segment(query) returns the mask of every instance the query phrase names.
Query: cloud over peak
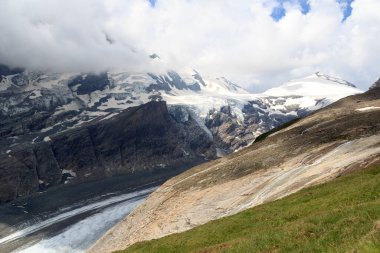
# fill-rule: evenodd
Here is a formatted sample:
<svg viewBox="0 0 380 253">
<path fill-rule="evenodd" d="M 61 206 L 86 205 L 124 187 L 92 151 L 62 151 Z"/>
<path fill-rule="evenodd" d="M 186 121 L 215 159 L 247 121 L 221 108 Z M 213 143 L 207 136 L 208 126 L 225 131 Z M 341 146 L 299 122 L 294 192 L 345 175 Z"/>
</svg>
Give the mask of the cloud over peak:
<svg viewBox="0 0 380 253">
<path fill-rule="evenodd" d="M 353 2 L 329 0 L 287 0 L 280 3 L 276 0 L 257 1 L 243 0 L 238 2 L 231 0 L 159 0 L 155 1 L 135 0 L 64 0 L 2 0 L 0 4 L 0 63 L 29 68 L 56 71 L 99 71 L 111 69 L 124 69 L 132 71 L 150 71 L 159 67 L 177 69 L 190 67 L 211 75 L 226 76 L 248 87 L 268 87 L 288 79 L 320 71 L 345 78 L 365 88 L 380 75 L 379 63 L 380 47 L 380 16 L 377 12 L 380 8 L 380 2 L 376 0 L 362 0 Z M 280 5 L 285 14 L 277 20 L 273 18 L 273 10 Z M 160 56 L 160 64 L 150 58 L 153 53 Z M 346 12 L 349 2 L 353 13 L 348 17 Z M 305 3 L 309 9 L 305 12 Z"/>
</svg>

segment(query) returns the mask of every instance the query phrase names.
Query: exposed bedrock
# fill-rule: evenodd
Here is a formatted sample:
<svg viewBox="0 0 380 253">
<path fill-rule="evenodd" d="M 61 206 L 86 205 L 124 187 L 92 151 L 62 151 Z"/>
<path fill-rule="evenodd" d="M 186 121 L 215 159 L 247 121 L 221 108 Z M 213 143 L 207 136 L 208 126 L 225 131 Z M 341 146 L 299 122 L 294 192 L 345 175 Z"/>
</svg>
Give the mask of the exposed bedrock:
<svg viewBox="0 0 380 253">
<path fill-rule="evenodd" d="M 12 147 L 10 151 L 0 156 L 0 203 L 7 202 L 19 197 L 29 195 L 48 187 L 62 183 L 76 183 L 91 180 L 95 180 L 120 174 L 149 173 L 160 171 L 164 174 L 170 170 L 193 165 L 205 160 L 215 158 L 215 148 L 209 134 L 189 115 L 181 120 L 181 113 L 187 113 L 182 110 L 175 110 L 170 114 L 165 102 L 150 102 L 140 106 L 130 108 L 111 118 L 96 120 L 82 126 L 47 138 L 42 142 L 34 144 L 24 144 Z"/>
</svg>

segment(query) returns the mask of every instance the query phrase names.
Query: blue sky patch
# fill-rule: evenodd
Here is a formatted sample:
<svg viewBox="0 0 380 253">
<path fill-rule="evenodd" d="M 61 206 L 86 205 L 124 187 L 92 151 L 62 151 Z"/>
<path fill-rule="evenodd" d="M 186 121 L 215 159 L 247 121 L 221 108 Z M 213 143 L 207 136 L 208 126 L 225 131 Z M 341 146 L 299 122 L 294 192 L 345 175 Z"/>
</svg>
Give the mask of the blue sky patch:
<svg viewBox="0 0 380 253">
<path fill-rule="evenodd" d="M 278 0 L 276 1 L 280 4 L 278 6 L 274 8 L 271 14 L 271 16 L 276 22 L 280 20 L 286 15 L 286 11 L 284 7 L 284 3 L 295 1 L 293 0 Z M 342 22 L 344 22 L 350 15 L 351 17 L 352 9 L 351 5 L 354 0 L 336 0 L 341 6 L 341 8 L 343 13 L 343 17 Z M 305 15 L 309 12 L 311 7 L 310 8 L 309 0 L 297 0 L 301 7 L 301 13 Z M 155 7 L 155 5 L 158 0 L 148 0 L 152 7 Z"/>
<path fill-rule="evenodd" d="M 286 11 L 284 7 L 284 3 L 289 2 L 291 2 L 291 0 L 277 0 L 279 4 L 278 6 L 274 8 L 270 16 L 274 19 L 272 20 L 278 21 L 282 19 L 286 14 Z M 337 1 L 341 6 L 343 13 L 343 18 L 342 22 L 344 22 L 350 15 L 351 17 L 352 10 L 351 3 L 355 0 L 337 0 Z M 308 0 L 298 0 L 299 3 L 301 7 L 301 11 L 305 16 L 310 10 L 310 5 Z"/>
<path fill-rule="evenodd" d="M 281 5 L 274 8 L 271 14 L 271 16 L 275 21 L 279 21 L 280 20 L 286 15 L 286 11 L 282 4 Z"/>
<path fill-rule="evenodd" d="M 148 0 L 150 3 L 152 7 L 154 7 L 156 3 L 157 0 Z"/>
<path fill-rule="evenodd" d="M 304 13 L 304 15 L 308 13 L 310 10 L 310 5 L 308 1 L 309 0 L 299 0 L 299 2 L 301 6 L 301 11 L 303 15 Z"/>
<path fill-rule="evenodd" d="M 351 5 L 354 0 L 337 0 L 338 2 L 341 6 L 343 13 L 343 21 L 342 19 L 343 23 L 350 15 L 351 17 L 352 12 L 352 8 Z"/>
<path fill-rule="evenodd" d="M 286 11 L 284 7 L 284 3 L 289 2 L 291 2 L 291 0 L 277 0 L 279 3 L 279 5 L 272 10 L 271 16 L 275 21 L 279 21 L 280 20 L 286 15 Z M 301 7 L 301 11 L 304 15 L 308 13 L 310 10 L 310 5 L 308 1 L 309 0 L 298 0 L 299 3 Z"/>
</svg>

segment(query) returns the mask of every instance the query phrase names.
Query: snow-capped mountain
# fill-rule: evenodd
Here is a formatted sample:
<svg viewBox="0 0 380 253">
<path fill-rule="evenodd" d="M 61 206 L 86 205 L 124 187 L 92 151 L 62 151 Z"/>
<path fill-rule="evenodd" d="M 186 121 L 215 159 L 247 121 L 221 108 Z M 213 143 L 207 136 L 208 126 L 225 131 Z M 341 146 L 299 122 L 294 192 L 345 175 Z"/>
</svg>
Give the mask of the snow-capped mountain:
<svg viewBox="0 0 380 253">
<path fill-rule="evenodd" d="M 118 175 L 130 175 L 138 173 L 142 182 L 151 176 L 152 171 L 158 175 L 164 176 L 192 165 L 232 152 L 253 142 L 258 135 L 293 119 L 301 117 L 344 96 L 362 92 L 337 79 L 327 78 L 319 73 L 307 78 L 289 82 L 277 88 L 261 94 L 251 94 L 225 78 L 216 78 L 204 76 L 195 71 L 180 73 L 172 71 L 165 73 L 143 73 L 111 72 L 96 74 L 57 74 L 16 70 L 0 67 L 0 204 L 63 183 L 73 184 Z"/>
<path fill-rule="evenodd" d="M 314 74 L 301 79 L 292 80 L 285 83 L 279 87 L 274 88 L 267 90 L 264 94 L 272 96 L 290 96 L 294 95 L 311 97 L 316 98 L 324 98 L 339 99 L 343 97 L 357 93 L 358 89 L 352 84 L 344 80 L 338 78 L 332 77 L 328 75 L 318 72 Z"/>
<path fill-rule="evenodd" d="M 222 153 L 232 151 L 249 144 L 260 134 L 292 119 L 303 116 L 314 110 L 321 108 L 343 97 L 362 92 L 348 82 L 319 73 L 300 79 L 288 82 L 276 88 L 271 89 L 261 94 L 251 94 L 239 86 L 223 77 L 216 78 L 204 76 L 193 70 L 183 73 L 172 71 L 165 73 L 143 73 L 111 72 L 96 74 L 56 74 L 16 70 L 12 71 L 3 67 L 0 79 L 0 117 L 2 124 L 0 128 L 1 142 L 7 144 L 11 143 L 16 144 L 22 135 L 22 141 L 38 142 L 42 141 L 52 134 L 76 127 L 95 119 L 105 120 L 114 116 L 124 109 L 146 103 L 150 101 L 166 101 L 170 112 L 176 117 L 180 111 L 181 120 L 191 117 L 196 120 L 208 134 L 212 137 Z"/>
</svg>

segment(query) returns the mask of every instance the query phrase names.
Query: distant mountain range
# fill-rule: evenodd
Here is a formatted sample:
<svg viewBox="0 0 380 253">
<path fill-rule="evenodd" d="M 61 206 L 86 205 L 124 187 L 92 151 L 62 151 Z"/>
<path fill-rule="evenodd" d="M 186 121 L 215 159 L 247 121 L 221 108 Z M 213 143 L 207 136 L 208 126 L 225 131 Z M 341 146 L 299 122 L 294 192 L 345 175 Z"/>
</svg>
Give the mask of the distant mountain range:
<svg viewBox="0 0 380 253">
<path fill-rule="evenodd" d="M 26 141 L 35 142 L 41 142 L 47 136 L 61 132 L 67 129 L 74 128 L 99 117 L 106 119 L 110 118 L 127 108 L 144 104 L 150 101 L 166 101 L 170 112 L 176 113 L 178 106 L 186 110 L 215 141 L 221 153 L 228 153 L 249 144 L 259 135 L 294 118 L 305 116 L 310 112 L 323 107 L 343 97 L 362 92 L 353 85 L 346 81 L 319 73 L 298 80 L 290 81 L 276 88 L 271 89 L 261 94 L 251 94 L 224 77 L 217 78 L 205 77 L 193 70 L 186 73 L 179 73 L 172 71 L 162 74 L 144 73 L 110 72 L 98 74 L 58 74 L 24 71 L 20 69 L 13 70 L 3 66 L 0 70 L 0 134 L 2 147 Z"/>
<path fill-rule="evenodd" d="M 297 80 L 291 81 L 260 94 L 251 94 L 236 84 L 223 77 L 215 78 L 204 76 L 193 70 L 186 73 L 169 72 L 160 74 L 149 73 L 108 72 L 97 74 L 59 74 L 13 69 L 1 66 L 0 74 L 0 202 L 6 202 L 21 196 L 25 196 L 61 183 L 72 183 L 98 179 L 119 174 L 148 173 L 163 173 L 174 168 L 183 168 L 233 152 L 252 143 L 259 135 L 294 119 L 302 117 L 341 98 L 362 92 L 346 81 L 319 73 Z"/>
</svg>

